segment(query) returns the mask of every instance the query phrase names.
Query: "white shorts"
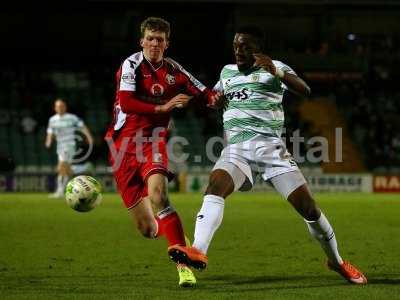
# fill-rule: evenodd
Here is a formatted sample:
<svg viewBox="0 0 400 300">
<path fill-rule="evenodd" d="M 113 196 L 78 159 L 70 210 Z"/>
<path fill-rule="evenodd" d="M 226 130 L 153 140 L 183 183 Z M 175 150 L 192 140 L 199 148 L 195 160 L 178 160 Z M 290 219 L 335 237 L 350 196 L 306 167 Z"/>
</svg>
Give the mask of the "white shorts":
<svg viewBox="0 0 400 300">
<path fill-rule="evenodd" d="M 75 164 L 71 165 L 71 169 L 74 175 L 90 175 L 94 173 L 94 168 L 93 164 L 89 162 L 84 162 L 86 163 Z"/>
<path fill-rule="evenodd" d="M 233 180 L 236 190 L 246 191 L 251 189 L 254 183 L 253 174 L 261 174 L 264 181 L 270 181 L 279 192 L 286 198 L 290 192 L 306 182 L 291 154 L 287 151 L 286 146 L 280 138 L 258 136 L 250 140 L 240 143 L 229 145 L 223 149 L 220 157 L 212 170 L 222 169 L 229 173 Z M 284 178 L 278 175 L 280 175 L 291 172 L 294 172 L 288 176 L 284 176 L 285 180 L 291 178 L 294 184 L 281 184 L 279 180 L 272 180 L 272 178 Z M 283 186 L 283 191 L 279 190 L 277 186 Z"/>
<path fill-rule="evenodd" d="M 75 149 L 67 148 L 63 149 L 57 149 L 58 161 L 61 162 L 65 162 L 71 164 L 75 155 Z"/>
</svg>

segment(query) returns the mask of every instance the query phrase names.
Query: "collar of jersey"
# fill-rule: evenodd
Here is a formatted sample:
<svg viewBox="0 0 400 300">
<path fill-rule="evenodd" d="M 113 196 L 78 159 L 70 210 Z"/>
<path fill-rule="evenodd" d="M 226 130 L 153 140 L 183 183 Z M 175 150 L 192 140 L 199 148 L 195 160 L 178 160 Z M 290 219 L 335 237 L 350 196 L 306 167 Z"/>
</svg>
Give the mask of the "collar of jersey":
<svg viewBox="0 0 400 300">
<path fill-rule="evenodd" d="M 246 76 L 252 73 L 253 72 L 258 70 L 262 68 L 257 66 L 253 66 L 248 69 L 244 71 L 239 71 L 239 72 L 244 74 Z"/>
<path fill-rule="evenodd" d="M 143 52 L 142 50 L 142 55 L 145 61 L 150 65 L 154 72 L 155 72 L 161 68 L 164 64 L 164 58 L 163 58 L 159 67 L 158 68 L 154 68 L 153 64 L 149 61 L 148 61 Z"/>
</svg>

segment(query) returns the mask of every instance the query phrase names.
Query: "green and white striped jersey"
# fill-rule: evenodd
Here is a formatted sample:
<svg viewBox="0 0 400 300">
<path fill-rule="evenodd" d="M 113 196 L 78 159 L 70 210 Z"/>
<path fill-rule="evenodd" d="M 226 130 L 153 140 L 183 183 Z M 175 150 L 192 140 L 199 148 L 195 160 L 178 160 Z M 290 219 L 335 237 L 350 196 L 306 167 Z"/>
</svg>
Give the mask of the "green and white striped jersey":
<svg viewBox="0 0 400 300">
<path fill-rule="evenodd" d="M 223 92 L 228 101 L 228 106 L 223 115 L 224 128 L 228 144 L 234 144 L 248 140 L 258 135 L 280 137 L 284 123 L 284 114 L 282 105 L 282 101 L 284 90 L 288 88 L 282 83 L 278 77 L 275 77 L 268 72 L 261 68 L 253 68 L 245 73 L 239 71 L 236 64 L 225 65 L 221 72 L 220 79 L 213 89 Z M 290 67 L 279 61 L 273 60 L 274 65 L 281 70 L 292 74 L 296 74 Z"/>
<path fill-rule="evenodd" d="M 84 123 L 80 118 L 73 114 L 69 113 L 66 113 L 62 115 L 56 114 L 49 119 L 47 131 L 48 134 L 52 134 L 56 137 L 57 145 L 57 151 L 61 150 L 70 149 L 74 149 L 76 145 L 76 141 L 75 140 L 76 136 L 75 131 L 83 129 Z"/>
</svg>

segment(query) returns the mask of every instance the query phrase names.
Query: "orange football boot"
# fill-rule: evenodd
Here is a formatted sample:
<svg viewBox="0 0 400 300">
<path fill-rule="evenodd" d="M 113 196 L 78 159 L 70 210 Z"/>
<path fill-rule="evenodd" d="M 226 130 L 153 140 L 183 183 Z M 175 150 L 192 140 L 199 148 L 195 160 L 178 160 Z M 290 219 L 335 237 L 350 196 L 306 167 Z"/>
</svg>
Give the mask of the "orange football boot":
<svg viewBox="0 0 400 300">
<path fill-rule="evenodd" d="M 168 253 L 170 257 L 174 262 L 178 263 L 182 263 L 192 267 L 199 270 L 202 270 L 206 268 L 208 261 L 208 257 L 198 250 L 197 248 L 193 247 L 182 246 L 177 244 L 172 246 L 168 247 Z"/>
<path fill-rule="evenodd" d="M 345 279 L 351 283 L 358 284 L 365 284 L 367 283 L 367 279 L 364 274 L 360 271 L 354 266 L 347 261 L 343 261 L 343 263 L 339 266 L 335 265 L 331 262 L 328 259 L 327 265 L 329 269 L 334 271 L 338 273 L 344 277 Z"/>
</svg>

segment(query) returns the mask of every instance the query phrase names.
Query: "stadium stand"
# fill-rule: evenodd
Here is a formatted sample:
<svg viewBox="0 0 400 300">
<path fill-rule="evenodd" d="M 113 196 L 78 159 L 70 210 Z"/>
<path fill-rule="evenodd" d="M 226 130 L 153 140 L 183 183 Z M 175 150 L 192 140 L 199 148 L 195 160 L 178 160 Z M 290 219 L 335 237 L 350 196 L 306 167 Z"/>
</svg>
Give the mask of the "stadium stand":
<svg viewBox="0 0 400 300">
<path fill-rule="evenodd" d="M 400 61 L 399 36 L 396 32 L 377 33 L 373 27 L 369 27 L 359 34 L 355 34 L 341 31 L 337 33 L 330 27 L 323 24 L 326 32 L 313 35 L 313 39 L 301 39 L 284 32 L 278 43 L 271 43 L 271 36 L 267 42 L 272 56 L 286 62 L 305 78 L 312 88 L 314 99 L 318 98 L 322 106 L 329 106 L 328 110 L 335 111 L 335 120 L 346 128 L 345 147 L 350 153 L 351 166 L 341 170 L 335 168 L 325 170 L 343 171 L 351 169 L 360 171 L 365 169 L 386 172 L 396 172 L 400 167 L 400 136 L 396 129 L 399 125 L 400 94 L 396 89 Z M 105 57 L 105 61 L 93 60 L 85 64 L 78 60 L 71 59 L 64 63 L 42 65 L 39 61 L 28 66 L 22 63 L 16 66 L 4 65 L 0 70 L 0 152 L 12 155 L 17 166 L 49 166 L 55 163 L 54 153 L 44 149 L 43 144 L 48 117 L 52 114 L 52 102 L 55 97 L 64 97 L 68 102 L 70 110 L 83 118 L 95 136 L 95 147 L 90 159 L 101 168 L 106 164 L 107 150 L 102 138 L 111 116 L 114 88 L 114 72 L 121 60 L 121 49 L 133 49 L 129 43 L 118 45 L 118 53 L 112 54 L 111 48 L 115 46 L 115 39 L 113 35 L 113 41 L 104 40 L 104 50 L 97 57 Z M 204 156 L 206 142 L 210 136 L 222 136 L 221 118 L 215 113 L 192 105 L 188 112 L 175 114 L 176 132 L 189 140 L 190 144 L 184 147 L 193 157 L 198 155 Z M 288 137 L 298 128 L 304 137 L 310 138 L 315 132 L 317 118 L 310 120 L 310 114 L 301 111 L 305 104 L 288 96 L 285 100 L 286 124 Z M 212 87 L 222 64 L 231 61 L 229 50 L 230 40 L 226 38 L 219 42 L 224 45 L 214 57 L 209 55 L 212 67 L 202 65 L 202 61 L 190 61 L 191 71 Z M 231 8 L 236 14 L 233 22 L 226 25 L 229 34 L 236 23 L 246 22 L 247 10 L 239 5 Z M 263 19 L 261 15 L 268 15 L 268 10 L 260 9 L 260 16 L 251 20 L 270 26 L 274 21 Z M 110 16 L 103 29 L 106 33 L 120 23 Z M 195 165 L 211 165 L 211 161 L 204 159 L 196 163 L 193 158 L 188 164 Z M 185 53 L 177 52 L 184 62 L 189 60 Z M 33 131 L 25 132 L 27 126 L 34 127 Z M 305 145 L 301 145 L 301 154 L 307 150 Z M 318 16 L 318 9 L 308 14 Z M 86 44 L 85 58 L 90 49 Z M 126 33 L 121 33 L 120 39 L 126 38 Z M 212 26 L 203 29 L 213 32 Z M 351 18 L 351 11 L 347 17 Z"/>
</svg>

